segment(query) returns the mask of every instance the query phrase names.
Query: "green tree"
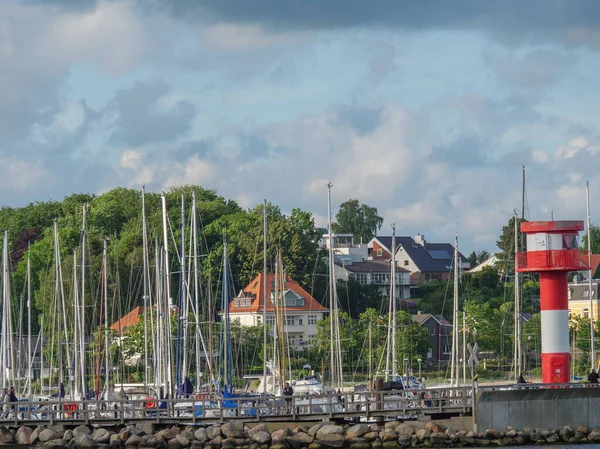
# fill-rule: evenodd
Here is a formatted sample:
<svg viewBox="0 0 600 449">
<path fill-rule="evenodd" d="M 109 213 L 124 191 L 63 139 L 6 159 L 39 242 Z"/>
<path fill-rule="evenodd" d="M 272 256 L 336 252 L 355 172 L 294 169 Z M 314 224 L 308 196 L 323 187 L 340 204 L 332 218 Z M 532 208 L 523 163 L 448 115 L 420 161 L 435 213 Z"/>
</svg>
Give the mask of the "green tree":
<svg viewBox="0 0 600 449">
<path fill-rule="evenodd" d="M 590 235 L 592 254 L 600 254 L 600 227 L 594 224 L 590 224 Z M 588 246 L 587 231 L 586 234 L 581 237 L 581 246 L 583 250 L 588 250 Z"/>
<path fill-rule="evenodd" d="M 514 224 L 515 226 L 515 218 L 513 215 L 508 222 L 507 225 L 503 226 L 501 235 L 496 243 L 500 251 L 496 255 L 498 259 L 497 265 L 505 275 L 514 272 L 515 233 Z M 523 244 L 520 231 L 520 224 L 527 221 L 519 218 L 517 222 L 518 230 L 518 251 L 520 252 L 526 250 L 526 249 L 522 247 Z"/>
<path fill-rule="evenodd" d="M 358 200 L 351 199 L 341 204 L 339 210 L 336 215 L 336 223 L 332 226 L 335 233 L 348 233 L 353 234 L 355 240 L 366 243 L 374 237 L 383 224 L 384 219 L 378 215 L 377 208 L 365 204 L 361 204 Z"/>
</svg>

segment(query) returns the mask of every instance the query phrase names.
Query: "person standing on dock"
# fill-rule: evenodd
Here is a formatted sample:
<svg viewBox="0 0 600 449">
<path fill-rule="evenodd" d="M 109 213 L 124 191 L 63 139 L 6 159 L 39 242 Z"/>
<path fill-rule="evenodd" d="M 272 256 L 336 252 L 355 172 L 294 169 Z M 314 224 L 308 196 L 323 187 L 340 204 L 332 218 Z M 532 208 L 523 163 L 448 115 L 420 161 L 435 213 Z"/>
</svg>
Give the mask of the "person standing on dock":
<svg viewBox="0 0 600 449">
<path fill-rule="evenodd" d="M 291 405 L 292 401 L 293 389 L 290 385 L 289 382 L 285 382 L 283 390 L 283 395 L 285 396 L 286 406 L 287 404 L 288 413 L 291 413 Z"/>
<path fill-rule="evenodd" d="M 595 369 L 592 368 L 592 369 L 589 375 L 588 376 L 588 382 L 594 384 L 598 384 L 599 382 L 599 376 Z"/>
</svg>

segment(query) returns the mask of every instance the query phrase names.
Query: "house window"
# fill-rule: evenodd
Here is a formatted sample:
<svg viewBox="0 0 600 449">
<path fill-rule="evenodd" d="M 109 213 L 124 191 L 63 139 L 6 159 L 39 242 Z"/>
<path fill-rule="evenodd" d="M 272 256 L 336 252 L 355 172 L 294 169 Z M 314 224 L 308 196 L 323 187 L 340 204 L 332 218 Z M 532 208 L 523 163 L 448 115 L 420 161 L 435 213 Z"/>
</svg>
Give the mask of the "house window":
<svg viewBox="0 0 600 449">
<path fill-rule="evenodd" d="M 409 260 L 404 260 L 404 265 L 405 267 L 409 266 Z"/>
<path fill-rule="evenodd" d="M 267 315 L 267 324 L 273 326 L 275 325 L 275 316 L 273 315 Z"/>
<path fill-rule="evenodd" d="M 308 339 L 311 344 L 314 344 L 316 341 L 316 336 L 317 338 L 316 334 L 312 334 L 308 336 Z"/>
<path fill-rule="evenodd" d="M 295 336 L 293 335 L 289 335 L 288 338 L 288 344 L 291 346 L 295 346 Z"/>
<path fill-rule="evenodd" d="M 308 325 L 316 325 L 318 320 L 318 319 L 317 315 L 308 315 L 307 322 Z"/>
<path fill-rule="evenodd" d="M 377 251 L 377 256 L 380 257 L 382 256 L 383 252 L 381 248 L 378 248 Z"/>
<path fill-rule="evenodd" d="M 355 275 L 356 280 L 362 285 L 364 285 L 368 284 L 368 278 L 367 273 L 358 273 Z"/>
<path fill-rule="evenodd" d="M 443 345 L 443 353 L 446 354 L 450 354 L 451 352 L 451 345 L 449 344 L 445 344 L 447 345 Z"/>
<path fill-rule="evenodd" d="M 434 327 L 430 329 L 430 334 L 431 336 L 435 336 L 436 334 L 436 328 Z"/>
<path fill-rule="evenodd" d="M 584 318 L 588 318 L 589 313 L 588 308 L 584 308 L 583 310 L 583 314 Z"/>
<path fill-rule="evenodd" d="M 304 319 L 300 318 L 298 320 L 298 325 L 301 325 L 299 326 L 303 325 L 303 320 Z"/>
<path fill-rule="evenodd" d="M 257 316 L 257 324 L 260 325 L 262 324 L 262 316 Z"/>
<path fill-rule="evenodd" d="M 289 325 L 295 325 L 295 316 L 287 316 L 286 320 L 286 324 Z"/>
</svg>

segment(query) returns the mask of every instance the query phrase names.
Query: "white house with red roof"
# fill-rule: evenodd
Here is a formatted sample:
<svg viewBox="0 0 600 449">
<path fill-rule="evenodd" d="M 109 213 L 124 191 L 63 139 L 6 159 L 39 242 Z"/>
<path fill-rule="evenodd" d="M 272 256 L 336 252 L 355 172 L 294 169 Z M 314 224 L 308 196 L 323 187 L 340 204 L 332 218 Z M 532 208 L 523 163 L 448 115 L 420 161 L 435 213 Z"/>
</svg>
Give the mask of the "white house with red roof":
<svg viewBox="0 0 600 449">
<path fill-rule="evenodd" d="M 323 319 L 325 315 L 329 312 L 328 308 L 323 306 L 290 277 L 285 275 L 283 285 L 278 286 L 285 299 L 285 314 L 286 330 L 289 342 L 295 349 L 300 350 L 306 347 L 317 337 L 317 322 Z M 250 326 L 262 324 L 264 305 L 264 275 L 261 273 L 248 284 L 229 304 L 229 312 L 231 321 L 236 320 L 242 325 Z M 273 301 L 275 297 L 275 273 L 267 273 L 266 278 L 266 316 L 267 324 L 274 325 L 275 321 L 275 307 Z"/>
</svg>

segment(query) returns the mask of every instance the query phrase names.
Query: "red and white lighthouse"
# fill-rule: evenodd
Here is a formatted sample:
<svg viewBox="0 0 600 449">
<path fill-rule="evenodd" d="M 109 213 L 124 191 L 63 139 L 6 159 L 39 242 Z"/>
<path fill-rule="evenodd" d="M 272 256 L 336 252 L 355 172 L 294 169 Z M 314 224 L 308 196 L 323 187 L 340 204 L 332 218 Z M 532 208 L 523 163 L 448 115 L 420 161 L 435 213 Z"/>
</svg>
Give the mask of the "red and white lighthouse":
<svg viewBox="0 0 600 449">
<path fill-rule="evenodd" d="M 578 233 L 584 229 L 583 221 L 539 221 L 537 222 L 523 222 L 520 226 L 521 231 L 527 235 L 527 252 L 517 253 L 517 271 L 522 272 L 540 272 L 541 339 L 542 349 L 542 383 L 566 383 L 570 381 L 570 358 L 568 316 L 568 281 L 567 276 L 569 271 L 590 270 L 578 245 Z"/>
</svg>

